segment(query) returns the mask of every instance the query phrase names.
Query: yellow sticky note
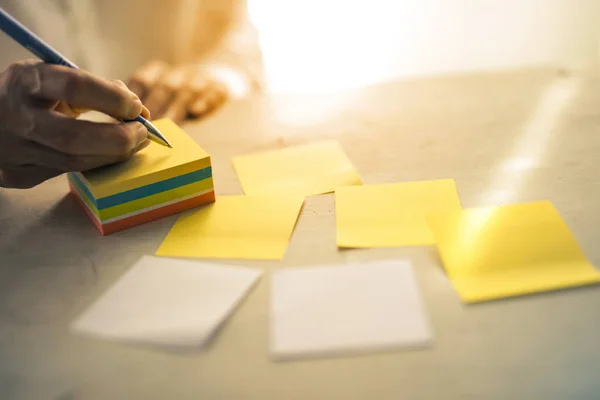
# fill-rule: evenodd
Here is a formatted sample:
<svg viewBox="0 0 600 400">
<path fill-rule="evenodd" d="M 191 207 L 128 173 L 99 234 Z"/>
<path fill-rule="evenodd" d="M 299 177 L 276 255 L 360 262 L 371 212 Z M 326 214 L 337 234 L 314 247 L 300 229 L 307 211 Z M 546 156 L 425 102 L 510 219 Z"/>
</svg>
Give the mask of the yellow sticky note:
<svg viewBox="0 0 600 400">
<path fill-rule="evenodd" d="M 362 181 L 358 173 L 338 143 L 334 141 L 325 141 L 317 143 L 297 146 L 243 156 L 235 157 L 233 161 L 233 165 L 246 195 L 262 195 L 295 194 L 305 196 L 332 192 L 337 186 L 360 185 Z"/>
<path fill-rule="evenodd" d="M 600 274 L 588 261 L 560 215 L 549 201 L 466 210 L 430 216 L 428 220 L 434 235 L 441 258 L 448 275 L 463 301 L 475 302 L 595 283 L 600 281 Z"/>
<path fill-rule="evenodd" d="M 462 210 L 454 180 L 441 180 L 336 188 L 335 198 L 336 212 L 337 243 L 339 247 L 350 248 L 388 247 L 405 246 L 430 245 L 435 242 L 425 216 L 431 213 Z"/>
<path fill-rule="evenodd" d="M 210 156 L 174 122 L 168 119 L 160 119 L 152 123 L 166 136 L 173 148 L 168 148 L 155 143 L 154 142 L 125 162 L 112 165 L 76 174 L 79 178 L 88 188 L 96 198 L 105 197 L 143 186 L 173 178 L 206 168 L 211 166 Z"/>
<path fill-rule="evenodd" d="M 155 254 L 161 256 L 212 258 L 279 260 L 283 258 L 304 199 L 298 196 L 275 196 L 271 197 L 251 196 L 225 196 L 216 198 L 215 203 L 181 216 L 171 230 Z"/>
</svg>

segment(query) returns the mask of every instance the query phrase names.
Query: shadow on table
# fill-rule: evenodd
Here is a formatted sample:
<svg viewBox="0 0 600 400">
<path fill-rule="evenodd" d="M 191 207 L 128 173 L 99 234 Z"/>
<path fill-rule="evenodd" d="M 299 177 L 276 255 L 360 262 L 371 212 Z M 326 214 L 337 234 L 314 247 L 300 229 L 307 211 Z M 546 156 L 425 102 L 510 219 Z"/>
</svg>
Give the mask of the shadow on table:
<svg viewBox="0 0 600 400">
<path fill-rule="evenodd" d="M 0 324 L 10 321 L 21 324 L 46 323 L 69 318 L 80 305 L 78 301 L 96 293 L 96 286 L 99 280 L 105 277 L 112 281 L 137 260 L 142 254 L 153 253 L 173 222 L 169 218 L 108 236 L 102 236 L 97 230 L 71 195 L 66 195 L 40 216 L 25 215 L 22 229 L 4 241 L 0 265 Z"/>
</svg>

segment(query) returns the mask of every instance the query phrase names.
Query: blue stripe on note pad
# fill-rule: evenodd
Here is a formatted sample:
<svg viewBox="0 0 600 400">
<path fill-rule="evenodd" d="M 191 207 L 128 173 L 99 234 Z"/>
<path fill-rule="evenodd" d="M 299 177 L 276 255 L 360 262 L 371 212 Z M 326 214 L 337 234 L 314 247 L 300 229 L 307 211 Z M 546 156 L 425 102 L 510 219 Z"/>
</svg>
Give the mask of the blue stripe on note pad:
<svg viewBox="0 0 600 400">
<path fill-rule="evenodd" d="M 107 208 L 149 196 L 212 177 L 212 168 L 208 167 L 203 169 L 158 182 L 147 185 L 98 199 L 94 197 L 83 182 L 79 178 L 76 174 L 69 174 L 79 185 L 85 194 L 96 207 L 99 210 Z"/>
</svg>

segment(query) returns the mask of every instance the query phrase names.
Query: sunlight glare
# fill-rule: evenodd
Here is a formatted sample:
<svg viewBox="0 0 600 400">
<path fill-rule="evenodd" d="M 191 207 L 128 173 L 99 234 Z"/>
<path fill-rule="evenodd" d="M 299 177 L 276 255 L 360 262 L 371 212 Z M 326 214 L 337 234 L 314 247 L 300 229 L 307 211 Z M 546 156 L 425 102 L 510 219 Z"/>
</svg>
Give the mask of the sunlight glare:
<svg viewBox="0 0 600 400">
<path fill-rule="evenodd" d="M 568 105 L 577 91 L 580 82 L 575 78 L 557 80 L 551 84 L 541 97 L 537 107 L 524 127 L 522 132 L 510 154 L 506 163 L 499 168 L 491 180 L 491 184 L 488 191 L 483 194 L 481 203 L 491 205 L 505 204 L 514 201 L 524 184 L 528 174 L 534 167 L 540 165 L 546 149 L 554 134 Z"/>
<path fill-rule="evenodd" d="M 384 0 L 356 1 L 330 0 L 326 1 L 316 0 L 249 0 L 249 14 L 258 31 L 264 61 L 268 87 L 271 92 L 302 93 L 334 93 L 357 88 L 380 81 L 390 74 L 393 54 L 406 49 L 394 48 L 394 41 L 402 35 L 401 29 L 408 29 L 405 24 L 398 24 L 398 16 L 409 15 L 407 8 L 414 8 L 415 3 Z"/>
</svg>

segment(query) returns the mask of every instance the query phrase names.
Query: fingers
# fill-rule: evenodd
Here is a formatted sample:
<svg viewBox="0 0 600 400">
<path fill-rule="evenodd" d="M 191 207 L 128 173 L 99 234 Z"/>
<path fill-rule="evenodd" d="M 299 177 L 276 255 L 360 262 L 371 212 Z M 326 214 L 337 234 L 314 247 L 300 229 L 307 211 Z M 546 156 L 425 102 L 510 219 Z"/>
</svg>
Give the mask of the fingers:
<svg viewBox="0 0 600 400">
<path fill-rule="evenodd" d="M 143 106 L 141 115 L 146 119 L 149 120 L 151 119 L 151 114 L 149 110 L 146 106 Z"/>
<path fill-rule="evenodd" d="M 151 143 L 148 139 L 134 149 L 125 154 L 105 156 L 89 155 L 71 155 L 55 151 L 33 143 L 27 146 L 24 152 L 24 158 L 32 162 L 30 164 L 6 170 L 14 174 L 9 177 L 11 187 L 30 187 L 30 181 L 36 184 L 51 177 L 67 172 L 78 171 L 85 171 L 113 164 L 124 161 L 145 148 Z M 23 183 L 14 183 L 17 178 Z"/>
<path fill-rule="evenodd" d="M 128 81 L 128 85 L 134 93 L 136 93 L 143 102 L 145 99 L 148 94 L 150 88 L 154 86 L 168 69 L 168 64 L 161 61 L 152 61 L 135 72 Z"/>
<path fill-rule="evenodd" d="M 100 123 L 75 119 L 82 111 L 95 110 L 124 120 L 133 119 L 140 115 L 150 119 L 150 111 L 142 105 L 140 99 L 121 82 L 105 80 L 80 70 L 31 62 L 14 63 L 5 71 L 0 74 L 0 99 L 3 103 L 1 119 L 5 125 L 0 139 L 0 186 L 23 188 L 31 187 L 63 172 L 88 170 L 125 160 L 149 144 L 146 128 L 138 122 L 116 123 Z"/>
<path fill-rule="evenodd" d="M 35 117 L 36 123 L 31 131 L 24 134 L 24 139 L 31 141 L 69 155 L 96 155 L 117 156 L 128 154 L 147 139 L 147 129 L 139 122 L 115 123 L 100 123 L 70 118 L 48 110 L 38 110 Z"/>
<path fill-rule="evenodd" d="M 209 106 L 207 101 L 204 96 L 202 96 L 194 101 L 189 107 L 188 110 L 189 115 L 193 118 L 198 118 L 206 114 L 208 114 Z"/>
<path fill-rule="evenodd" d="M 161 118 L 172 99 L 175 93 L 172 89 L 166 86 L 162 85 L 157 85 L 150 90 L 148 95 L 146 99 L 146 105 L 150 111 L 154 118 Z"/>
<path fill-rule="evenodd" d="M 142 109 L 140 115 L 144 117 L 145 119 L 149 119 L 151 118 L 151 114 L 148 108 L 144 105 L 142 105 Z M 125 83 L 119 80 L 114 80 L 113 82 L 121 87 L 126 90 L 129 91 L 130 89 Z"/>
<path fill-rule="evenodd" d="M 40 63 L 22 65 L 12 72 L 17 74 L 16 81 L 25 93 L 35 99 L 42 100 L 58 100 L 73 107 L 95 110 L 112 116 L 119 119 L 130 120 L 135 118 L 141 114 L 143 107 L 140 99 L 121 82 L 103 79 L 82 70 L 69 68 L 61 66 Z"/>
<path fill-rule="evenodd" d="M 224 103 L 227 98 L 227 92 L 225 87 L 215 82 L 210 82 L 207 87 L 188 107 L 188 114 L 193 118 L 198 118 L 207 114 L 219 107 Z"/>
<path fill-rule="evenodd" d="M 173 68 L 162 75 L 160 79 L 149 91 L 145 101 L 148 108 L 155 118 L 162 118 L 170 107 L 172 101 L 176 99 L 178 93 L 184 88 L 189 74 L 189 70 L 183 66 L 181 67 Z"/>
<path fill-rule="evenodd" d="M 169 118 L 177 122 L 183 121 L 187 116 L 198 117 L 204 116 L 222 105 L 228 97 L 228 90 L 224 85 L 207 74 L 205 69 L 195 65 L 180 66 L 173 69 L 163 62 L 155 61 L 146 65 L 136 72 L 128 82 L 133 91 L 140 96 L 154 118 Z"/>
<path fill-rule="evenodd" d="M 194 93 L 188 90 L 181 90 L 175 95 L 174 99 L 168 106 L 162 117 L 170 119 L 177 123 L 182 122 L 186 118 L 188 111 L 189 106 L 194 99 Z"/>
<path fill-rule="evenodd" d="M 207 97 L 211 97 L 210 93 L 212 89 L 212 83 L 204 73 L 195 73 L 191 81 L 191 86 L 196 94 L 195 98 L 190 103 L 188 106 L 188 114 L 193 118 L 197 118 L 208 113 L 209 105 Z"/>
<path fill-rule="evenodd" d="M 62 174 L 63 172 L 59 170 L 31 165 L 32 166 L 26 166 L 5 170 L 0 170 L 0 186 L 6 188 L 25 189 L 34 187 L 47 180 Z"/>
<path fill-rule="evenodd" d="M 66 172 L 77 171 L 84 171 L 116 163 L 124 160 L 148 146 L 151 140 L 146 140 L 127 155 L 117 156 L 72 156 L 57 152 L 32 143 L 27 148 L 28 157 L 34 156 L 34 160 L 40 164 L 36 165 L 32 164 L 6 169 L 0 169 L 0 187 L 19 189 L 26 189 L 34 187 L 47 180 Z"/>
<path fill-rule="evenodd" d="M 80 171 L 85 171 L 107 165 L 113 164 L 128 159 L 135 151 L 120 155 L 75 155 L 62 153 L 33 143 L 25 150 L 26 159 L 31 161 L 36 166 L 53 169 L 61 172 Z"/>
<path fill-rule="evenodd" d="M 176 122 L 180 122 L 184 120 L 188 114 L 193 118 L 197 118 L 206 115 L 223 104 L 227 97 L 227 93 L 224 87 L 214 82 L 210 82 L 205 85 L 202 91 L 193 91 L 185 88 L 181 89 L 174 95 L 173 99 L 167 106 L 161 117 L 169 118 Z"/>
<path fill-rule="evenodd" d="M 145 104 L 155 118 L 159 118 L 163 117 L 169 107 L 171 102 L 176 99 L 176 94 L 184 88 L 189 74 L 189 69 L 183 66 L 181 67 L 173 68 L 162 75 L 159 81 L 149 90 L 145 100 Z"/>
</svg>

